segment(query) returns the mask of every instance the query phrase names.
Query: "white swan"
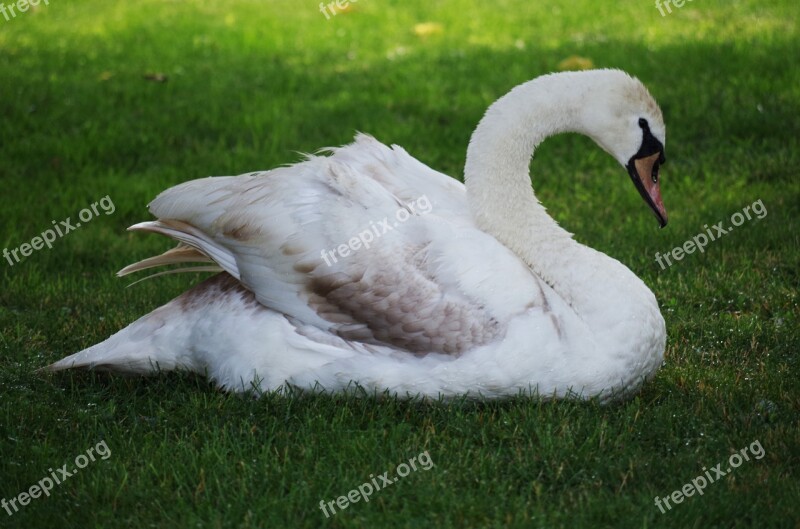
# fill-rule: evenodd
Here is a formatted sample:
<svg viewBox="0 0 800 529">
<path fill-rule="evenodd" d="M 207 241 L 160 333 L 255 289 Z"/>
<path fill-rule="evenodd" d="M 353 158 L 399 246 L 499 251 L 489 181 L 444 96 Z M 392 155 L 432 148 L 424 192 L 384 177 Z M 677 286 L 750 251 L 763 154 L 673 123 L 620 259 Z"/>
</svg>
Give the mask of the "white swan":
<svg viewBox="0 0 800 529">
<path fill-rule="evenodd" d="M 658 105 L 639 81 L 616 69 L 548 74 L 516 87 L 490 107 L 474 133 L 468 149 L 464 185 L 425 166 L 396 145 L 390 148 L 360 133 L 354 143 L 289 167 L 232 177 L 193 180 L 164 191 L 149 206 L 158 220 L 134 225 L 129 229 L 157 232 L 181 241 L 178 248 L 123 269 L 120 274 L 162 264 L 213 261 L 222 272 L 135 322 L 103 342 L 50 365 L 49 370 L 85 367 L 139 373 L 180 368 L 205 374 L 228 390 L 276 390 L 289 385 L 311 390 L 340 391 L 357 384 L 371 392 L 429 396 L 480 395 L 493 398 L 531 392 L 547 398 L 598 396 L 602 400 L 632 392 L 661 365 L 667 332 L 653 293 L 623 264 L 577 242 L 548 215 L 532 193 L 528 168 L 535 146 L 550 135 L 570 131 L 587 134 L 624 166 L 663 227 L 667 216 L 659 192 L 658 169 L 664 158 L 665 127 Z"/>
</svg>

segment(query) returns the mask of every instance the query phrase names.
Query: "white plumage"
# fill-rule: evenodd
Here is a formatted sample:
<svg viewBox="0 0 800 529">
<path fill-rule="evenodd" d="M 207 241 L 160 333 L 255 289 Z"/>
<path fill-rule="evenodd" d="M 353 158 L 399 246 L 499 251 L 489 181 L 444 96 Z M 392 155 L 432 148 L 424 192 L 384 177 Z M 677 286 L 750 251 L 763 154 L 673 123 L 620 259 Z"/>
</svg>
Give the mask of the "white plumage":
<svg viewBox="0 0 800 529">
<path fill-rule="evenodd" d="M 437 397 L 466 394 L 496 397 L 535 392 L 545 397 L 625 395 L 654 373 L 662 362 L 666 333 L 657 302 L 648 288 L 621 263 L 578 243 L 548 216 L 531 191 L 528 165 L 535 146 L 547 136 L 568 130 L 585 133 L 630 169 L 647 142 L 642 119 L 663 153 L 664 127 L 660 110 L 641 83 L 616 70 L 547 75 L 521 85 L 490 107 L 470 142 L 464 185 L 422 164 L 396 145 L 390 148 L 360 133 L 354 143 L 288 167 L 238 176 L 195 179 L 162 192 L 149 206 L 157 220 L 133 225 L 131 229 L 161 233 L 181 242 L 176 249 L 123 269 L 122 274 L 166 263 L 210 262 L 222 272 L 135 322 L 103 342 L 52 364 L 50 370 L 87 367 L 145 374 L 154 369 L 185 369 L 206 374 L 224 388 L 274 390 L 288 384 L 310 390 L 340 391 L 357 384 L 370 391 Z M 641 180 L 652 195 L 651 175 L 633 174 Z"/>
</svg>

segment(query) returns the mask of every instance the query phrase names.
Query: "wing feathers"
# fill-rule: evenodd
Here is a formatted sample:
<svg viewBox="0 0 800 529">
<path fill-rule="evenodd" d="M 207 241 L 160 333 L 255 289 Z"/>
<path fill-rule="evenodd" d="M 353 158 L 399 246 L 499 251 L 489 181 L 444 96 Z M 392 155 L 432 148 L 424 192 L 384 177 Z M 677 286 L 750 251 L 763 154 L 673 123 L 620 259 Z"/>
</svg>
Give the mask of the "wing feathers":
<svg viewBox="0 0 800 529">
<path fill-rule="evenodd" d="M 143 270 L 155 267 L 183 263 L 203 262 L 206 263 L 214 261 L 198 250 L 180 242 L 176 247 L 169 250 L 160 255 L 148 258 L 129 265 L 117 272 L 117 276 L 120 277 Z"/>
<path fill-rule="evenodd" d="M 370 137 L 360 134 L 352 145 L 331 150 L 331 157 L 314 157 L 290 167 L 232 177 L 215 177 L 187 182 L 164 191 L 151 203 L 150 210 L 159 220 L 134 225 L 129 230 L 162 233 L 182 243 L 175 249 L 124 268 L 120 275 L 164 264 L 213 261 L 239 281 L 262 305 L 297 323 L 347 341 L 395 348 L 418 355 L 433 353 L 458 355 L 504 336 L 507 317 L 542 305 L 542 291 L 531 272 L 512 252 L 474 226 L 461 184 L 415 160 L 402 149 L 386 147 Z M 509 278 L 515 278 L 513 292 L 503 287 Z"/>
<path fill-rule="evenodd" d="M 172 238 L 196 250 L 218 264 L 223 270 L 240 280 L 240 275 L 235 256 L 227 249 L 198 229 L 183 221 L 171 219 L 162 219 L 155 221 L 138 223 L 128 228 L 129 231 L 142 231 L 158 233 Z"/>
</svg>

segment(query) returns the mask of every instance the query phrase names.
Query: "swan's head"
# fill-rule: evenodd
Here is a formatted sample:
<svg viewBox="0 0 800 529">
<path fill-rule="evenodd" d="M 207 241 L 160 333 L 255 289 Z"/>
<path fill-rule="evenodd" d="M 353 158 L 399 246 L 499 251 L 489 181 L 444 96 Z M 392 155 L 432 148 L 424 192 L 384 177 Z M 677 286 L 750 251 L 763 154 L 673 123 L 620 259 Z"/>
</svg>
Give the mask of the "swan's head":
<svg viewBox="0 0 800 529">
<path fill-rule="evenodd" d="M 654 99 L 640 81 L 618 70 L 601 70 L 591 81 L 590 93 L 601 100 L 585 107 L 583 118 L 588 134 L 604 149 L 625 167 L 636 188 L 657 217 L 662 228 L 667 224 L 667 213 L 661 197 L 659 177 L 659 169 L 666 161 L 664 152 L 665 140 L 665 127 L 661 111 Z"/>
</svg>

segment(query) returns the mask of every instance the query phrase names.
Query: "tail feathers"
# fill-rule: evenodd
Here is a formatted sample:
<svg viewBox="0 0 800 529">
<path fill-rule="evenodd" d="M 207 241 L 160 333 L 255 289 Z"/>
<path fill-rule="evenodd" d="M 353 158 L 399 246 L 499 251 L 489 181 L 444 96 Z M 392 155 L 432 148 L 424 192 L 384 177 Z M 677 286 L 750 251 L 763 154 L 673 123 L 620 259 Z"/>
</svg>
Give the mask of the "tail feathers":
<svg viewBox="0 0 800 529">
<path fill-rule="evenodd" d="M 148 258 L 129 265 L 117 272 L 117 276 L 121 277 L 133 273 L 155 267 L 183 263 L 195 263 L 200 262 L 207 263 L 214 262 L 210 258 L 198 250 L 180 242 L 176 247 L 169 250 L 160 255 Z"/>
<path fill-rule="evenodd" d="M 213 271 L 224 270 L 236 278 L 240 278 L 238 267 L 234 255 L 227 249 L 220 245 L 200 230 L 185 222 L 171 219 L 138 223 L 128 228 L 131 231 L 142 231 L 158 233 L 173 238 L 181 244 L 159 256 L 152 257 L 126 267 L 119 271 L 117 275 L 121 276 L 144 269 L 169 264 L 192 262 L 213 262 L 216 266 L 180 269 L 180 271 Z"/>
<path fill-rule="evenodd" d="M 117 277 L 122 277 L 139 271 L 161 266 L 183 263 L 214 263 L 206 266 L 196 266 L 175 268 L 152 274 L 133 282 L 128 286 L 132 286 L 145 280 L 154 278 L 165 275 L 188 272 L 221 272 L 224 270 L 203 253 L 180 242 L 176 247 L 160 255 L 148 258 L 138 262 L 129 265 L 117 272 Z"/>
<path fill-rule="evenodd" d="M 195 371 L 194 361 L 185 354 L 175 353 L 184 349 L 170 344 L 181 339 L 181 329 L 168 324 L 164 314 L 159 313 L 168 305 L 141 318 L 102 342 L 60 360 L 41 369 L 52 372 L 75 368 L 83 368 L 139 375 L 148 374 L 158 371 L 167 371 L 180 368 Z"/>
<path fill-rule="evenodd" d="M 148 314 L 102 342 L 58 361 L 41 369 L 50 372 L 76 368 L 85 368 L 133 374 L 147 374 L 157 370 L 173 370 L 179 368 L 198 372 L 195 361 L 186 345 L 189 341 L 189 326 L 185 325 L 187 294 L 180 297 Z M 211 263 L 206 266 L 191 267 L 168 270 L 151 276 L 187 271 L 228 272 L 210 283 L 203 283 L 196 292 L 200 293 L 226 279 L 238 284 L 239 272 L 234 255 L 207 235 L 190 224 L 178 220 L 168 219 L 135 224 L 128 230 L 154 232 L 171 237 L 179 242 L 178 246 L 160 255 L 148 258 L 128 266 L 118 272 L 118 277 L 158 266 L 185 263 Z"/>
</svg>

